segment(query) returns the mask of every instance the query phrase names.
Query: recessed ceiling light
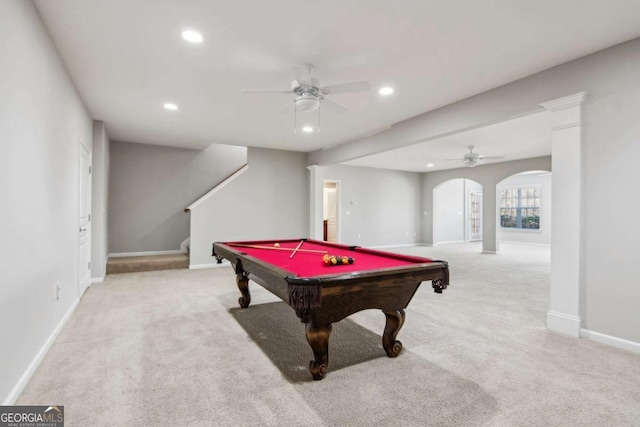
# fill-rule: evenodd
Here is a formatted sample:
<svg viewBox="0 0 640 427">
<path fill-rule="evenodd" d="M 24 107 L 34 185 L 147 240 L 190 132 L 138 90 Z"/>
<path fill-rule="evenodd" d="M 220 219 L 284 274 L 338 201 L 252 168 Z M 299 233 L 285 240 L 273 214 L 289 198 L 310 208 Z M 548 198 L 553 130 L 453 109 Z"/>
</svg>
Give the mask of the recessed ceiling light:
<svg viewBox="0 0 640 427">
<path fill-rule="evenodd" d="M 192 43 L 200 43 L 203 41 L 203 37 L 199 32 L 191 30 L 186 30 L 182 32 L 182 37 L 186 40 Z"/>
<path fill-rule="evenodd" d="M 391 87 L 384 87 L 379 90 L 379 94 L 384 95 L 389 95 L 393 93 L 394 91 L 395 90 Z"/>
<path fill-rule="evenodd" d="M 429 169 L 430 168 L 434 167 L 434 164 L 433 163 L 429 163 L 426 165 Z"/>
<path fill-rule="evenodd" d="M 163 105 L 165 109 L 172 111 L 178 110 L 178 106 L 176 104 L 172 103 L 164 103 L 164 105 Z"/>
<path fill-rule="evenodd" d="M 303 132 L 309 133 L 313 132 L 314 129 L 313 128 L 309 126 L 306 126 L 302 128 Z"/>
</svg>

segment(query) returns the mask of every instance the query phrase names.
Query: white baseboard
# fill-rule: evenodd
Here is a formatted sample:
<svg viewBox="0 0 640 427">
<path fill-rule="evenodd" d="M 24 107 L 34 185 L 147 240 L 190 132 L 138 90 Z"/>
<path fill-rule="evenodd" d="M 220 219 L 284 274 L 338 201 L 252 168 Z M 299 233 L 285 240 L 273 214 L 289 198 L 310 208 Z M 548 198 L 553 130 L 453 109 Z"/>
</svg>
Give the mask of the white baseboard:
<svg viewBox="0 0 640 427">
<path fill-rule="evenodd" d="M 80 298 L 77 298 L 74 302 L 40 349 L 25 371 L 2 404 L 3 406 L 14 405 L 17 399 L 20 395 L 29 381 L 46 354 L 65 325 L 79 304 Z"/>
<path fill-rule="evenodd" d="M 536 246 L 550 248 L 551 245 L 547 243 L 526 242 L 522 241 L 521 241 L 500 240 L 500 243 L 511 244 L 521 245 L 530 246 Z"/>
<path fill-rule="evenodd" d="M 159 255 L 180 254 L 184 253 L 180 250 L 170 250 L 166 251 L 157 251 L 135 252 L 115 253 L 111 253 L 107 256 L 112 257 L 118 257 L 141 256 L 148 256 Z"/>
<path fill-rule="evenodd" d="M 580 337 L 580 333 L 581 319 L 578 317 L 557 312 L 549 311 L 547 314 L 547 328 L 551 331 L 574 337 Z"/>
<path fill-rule="evenodd" d="M 103 276 L 101 277 L 91 278 L 91 284 L 99 283 L 103 283 L 105 279 L 105 276 Z"/>
<path fill-rule="evenodd" d="M 481 254 L 495 254 L 499 253 L 497 251 L 483 250 L 482 250 Z"/>
<path fill-rule="evenodd" d="M 595 341 L 603 344 L 622 349 L 630 351 L 635 353 L 640 354 L 640 343 L 635 342 L 612 336 L 593 331 L 586 329 L 580 329 L 580 337 Z"/>
<path fill-rule="evenodd" d="M 419 244 L 414 243 L 410 243 L 408 244 L 401 244 L 389 245 L 369 246 L 369 248 L 374 249 L 382 249 L 391 248 L 410 247 L 414 247 L 418 245 Z"/>
<path fill-rule="evenodd" d="M 189 265 L 189 269 L 193 270 L 202 269 L 208 269 L 213 268 L 226 267 L 231 265 L 229 261 L 225 260 L 224 259 L 220 265 L 216 262 L 212 263 L 200 264 L 191 264 Z"/>
<path fill-rule="evenodd" d="M 454 244 L 465 243 L 465 241 L 463 240 L 455 240 L 453 241 L 442 241 L 434 243 L 433 246 L 450 244 Z"/>
</svg>

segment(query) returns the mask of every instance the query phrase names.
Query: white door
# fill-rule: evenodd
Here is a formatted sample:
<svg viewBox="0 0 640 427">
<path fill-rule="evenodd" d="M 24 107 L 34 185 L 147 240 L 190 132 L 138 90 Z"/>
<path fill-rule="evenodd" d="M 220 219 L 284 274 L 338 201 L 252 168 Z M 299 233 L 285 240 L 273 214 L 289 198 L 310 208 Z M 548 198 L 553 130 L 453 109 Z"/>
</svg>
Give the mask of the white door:
<svg viewBox="0 0 640 427">
<path fill-rule="evenodd" d="M 80 143 L 79 178 L 79 275 L 78 296 L 81 296 L 90 284 L 91 278 L 90 270 L 91 250 L 90 238 L 91 234 L 90 220 L 91 204 L 91 153 Z"/>
<path fill-rule="evenodd" d="M 470 241 L 475 241 L 482 240 L 482 193 L 470 193 L 469 226 L 469 231 Z"/>
<path fill-rule="evenodd" d="M 327 199 L 328 209 L 327 234 L 327 242 L 337 242 L 337 192 L 335 188 L 329 190 Z"/>
</svg>

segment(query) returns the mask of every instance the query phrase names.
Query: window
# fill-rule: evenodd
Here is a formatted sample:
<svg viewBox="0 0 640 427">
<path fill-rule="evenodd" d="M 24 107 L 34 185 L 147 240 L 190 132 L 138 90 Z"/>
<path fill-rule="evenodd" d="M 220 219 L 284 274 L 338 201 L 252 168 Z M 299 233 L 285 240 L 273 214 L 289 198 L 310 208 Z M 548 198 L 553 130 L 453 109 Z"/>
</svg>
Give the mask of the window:
<svg viewBox="0 0 640 427">
<path fill-rule="evenodd" d="M 540 227 L 540 195 L 539 186 L 531 186 L 527 187 L 517 187 L 505 188 L 500 191 L 500 223 L 502 228 L 525 229 L 533 229 L 538 230 Z"/>
</svg>

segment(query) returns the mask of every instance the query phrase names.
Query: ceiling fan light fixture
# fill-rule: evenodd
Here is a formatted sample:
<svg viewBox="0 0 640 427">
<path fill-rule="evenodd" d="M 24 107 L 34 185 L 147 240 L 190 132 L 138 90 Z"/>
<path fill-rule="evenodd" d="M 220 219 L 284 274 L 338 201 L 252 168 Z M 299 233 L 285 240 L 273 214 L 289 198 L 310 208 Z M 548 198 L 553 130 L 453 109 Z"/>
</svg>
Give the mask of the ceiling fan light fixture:
<svg viewBox="0 0 640 427">
<path fill-rule="evenodd" d="M 299 111 L 304 112 L 312 112 L 318 109 L 320 102 L 318 98 L 312 95 L 308 94 L 304 94 L 300 96 L 295 100 L 296 107 Z"/>
<path fill-rule="evenodd" d="M 392 87 L 386 86 L 388 87 L 383 87 L 379 90 L 379 94 L 384 95 L 389 95 L 393 94 L 394 90 Z"/>
<path fill-rule="evenodd" d="M 312 129 L 314 128 L 310 126 L 306 126 L 302 128 L 302 131 L 306 133 L 312 133 L 314 129 Z"/>
</svg>

